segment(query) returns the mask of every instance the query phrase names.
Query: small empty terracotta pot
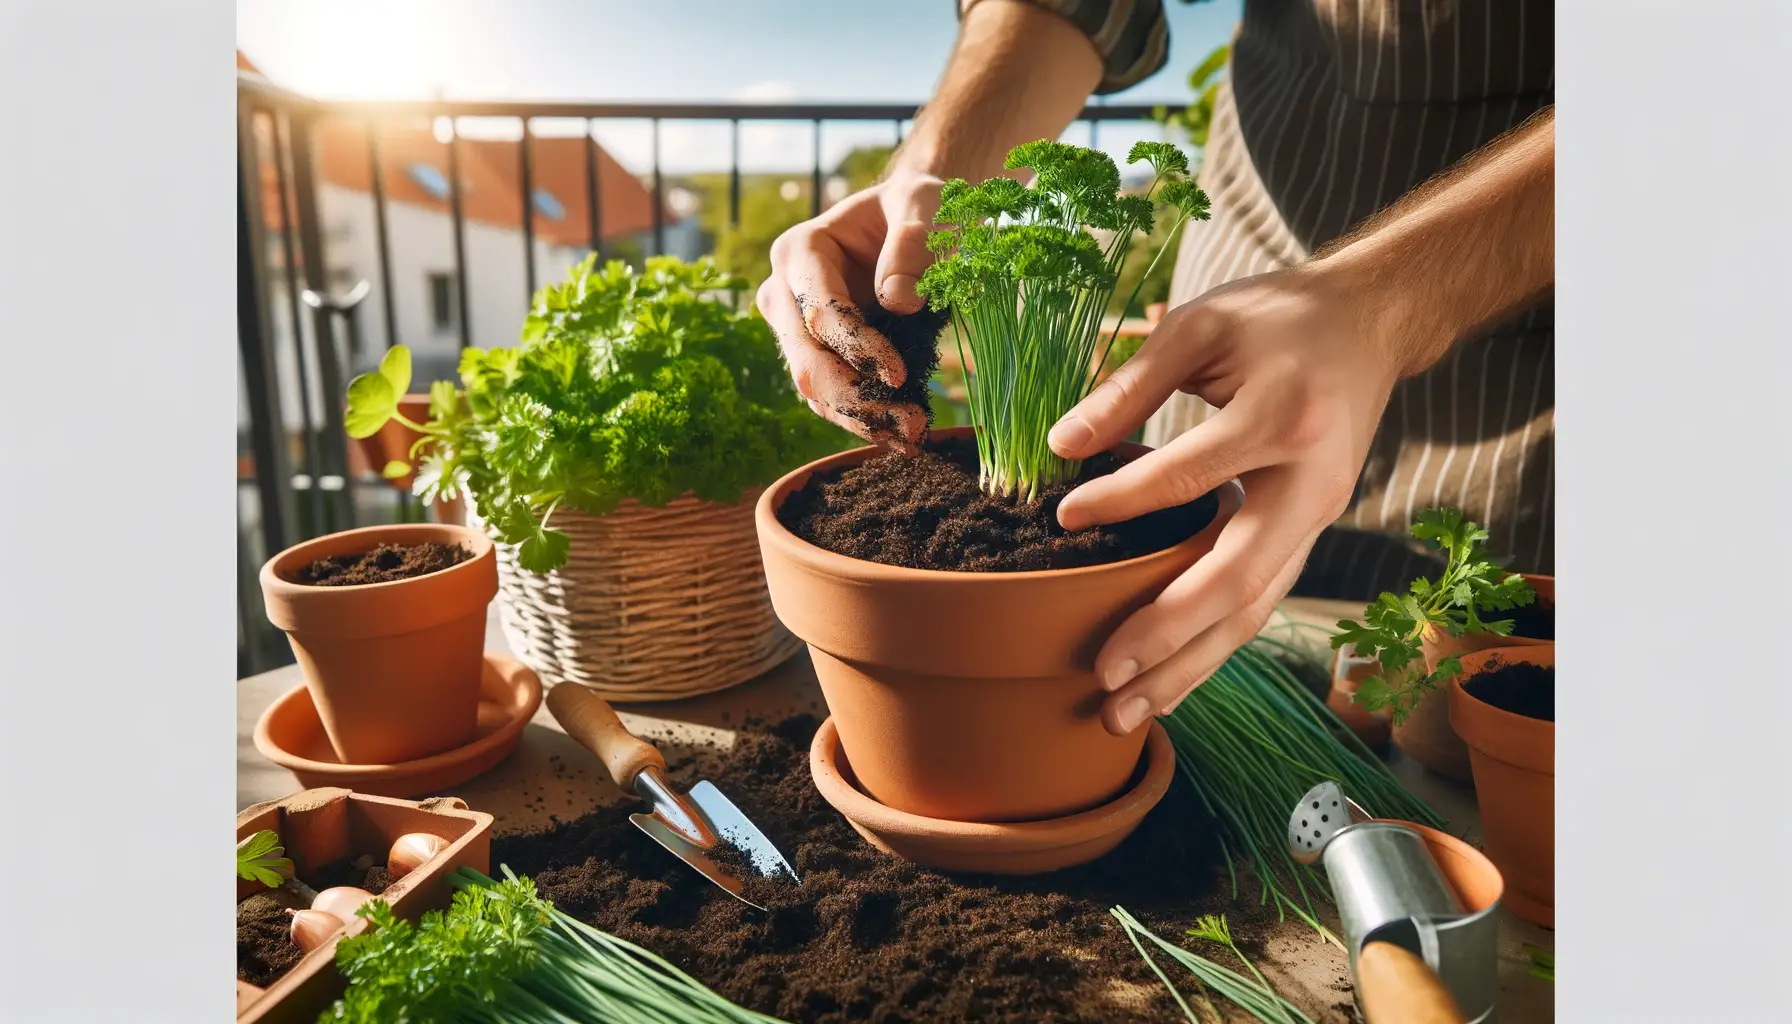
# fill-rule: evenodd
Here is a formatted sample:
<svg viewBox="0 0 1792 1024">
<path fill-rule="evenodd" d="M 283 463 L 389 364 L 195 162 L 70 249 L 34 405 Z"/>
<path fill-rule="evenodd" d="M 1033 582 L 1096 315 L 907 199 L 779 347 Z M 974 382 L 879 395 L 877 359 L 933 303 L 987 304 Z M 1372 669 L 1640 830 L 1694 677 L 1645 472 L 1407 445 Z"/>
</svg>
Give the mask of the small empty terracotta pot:
<svg viewBox="0 0 1792 1024">
<path fill-rule="evenodd" d="M 817 790 L 873 846 L 900 858 L 940 870 L 1010 875 L 1035 875 L 1091 862 L 1112 850 L 1138 827 L 1144 817 L 1165 795 L 1175 773 L 1175 751 L 1164 728 L 1154 721 L 1150 726 L 1142 763 L 1118 798 L 1093 809 L 1056 819 L 1011 823 L 975 823 L 935 819 L 899 811 L 873 800 L 861 791 L 831 718 L 823 722 L 811 743 L 810 768 Z"/>
<path fill-rule="evenodd" d="M 763 493 L 756 509 L 756 522 L 772 605 L 785 626 L 807 643 L 835 727 L 865 793 L 887 807 L 926 818 L 985 823 L 1049 820 L 1099 807 L 1122 793 L 1139 763 L 1147 729 L 1120 738 L 1107 733 L 1098 714 L 1104 693 L 1093 673 L 1094 657 L 1114 628 L 1207 552 L 1244 497 L 1235 481 L 1220 489 L 1219 513 L 1200 533 L 1164 551 L 1112 564 L 1053 571 L 969 573 L 911 569 L 848 558 L 800 540 L 777 520 L 777 509 L 815 473 L 859 464 L 880 451 L 869 447 L 830 456 L 788 474 Z M 1136 458 L 1149 449 L 1131 444 L 1115 450 L 1123 458 Z M 935 432 L 938 436 L 969 437 L 969 427 Z"/>
<path fill-rule="evenodd" d="M 1502 710 L 1476 698 L 1463 687 L 1477 675 L 1500 663 L 1526 663 L 1554 667 L 1554 643 L 1543 645 L 1483 650 L 1463 656 L 1464 674 L 1451 682 L 1449 693 L 1450 716 L 1455 729 L 1468 746 L 1487 853 L 1507 879 L 1506 905 L 1516 916 L 1544 927 L 1553 927 L 1554 855 L 1554 787 L 1555 723 Z"/>
<path fill-rule="evenodd" d="M 1393 728 L 1393 744 L 1404 753 L 1435 773 L 1459 782 L 1470 782 L 1471 773 L 1467 748 L 1451 726 L 1447 680 L 1444 686 L 1423 696 L 1404 722 Z M 1553 644 L 1553 639 L 1548 640 L 1486 633 L 1455 637 L 1428 630 L 1422 643 L 1423 662 L 1426 672 L 1435 671 L 1438 663 L 1449 656 L 1461 656 L 1480 650 Z M 1521 574 L 1536 593 L 1538 604 L 1553 607 L 1556 601 L 1553 576 Z"/>
<path fill-rule="evenodd" d="M 477 726 L 487 608 L 497 591 L 496 561 L 492 541 L 467 527 L 438 524 L 376 525 L 328 535 L 291 547 L 265 562 L 260 577 L 268 619 L 287 634 L 332 748 L 343 763 L 360 765 L 398 763 L 434 755 L 471 741 Z M 402 580 L 354 586 L 314 586 L 293 582 L 298 569 L 319 558 L 370 551 L 380 544 L 413 545 L 432 542 L 466 547 L 474 557 L 443 570 Z"/>
</svg>

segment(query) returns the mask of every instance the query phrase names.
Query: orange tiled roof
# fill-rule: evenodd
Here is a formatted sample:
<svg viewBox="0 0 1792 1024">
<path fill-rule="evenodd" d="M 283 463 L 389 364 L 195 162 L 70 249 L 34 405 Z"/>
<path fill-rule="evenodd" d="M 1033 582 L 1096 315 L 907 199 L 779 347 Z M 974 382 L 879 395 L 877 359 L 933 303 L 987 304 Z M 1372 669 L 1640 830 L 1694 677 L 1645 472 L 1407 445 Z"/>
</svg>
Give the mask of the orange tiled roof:
<svg viewBox="0 0 1792 1024">
<path fill-rule="evenodd" d="M 536 204 L 533 227 L 537 237 L 555 245 L 580 246 L 588 243 L 586 140 L 579 138 L 534 138 L 531 145 L 533 188 L 551 195 L 557 219 Z M 519 229 L 522 212 L 520 154 L 516 142 L 461 138 L 459 145 L 462 210 L 468 221 Z M 428 120 L 414 123 L 382 122 L 377 129 L 384 191 L 389 202 L 407 203 L 449 213 L 448 199 L 439 198 L 413 175 L 413 167 L 447 180 L 447 147 L 438 141 Z M 606 240 L 652 228 L 652 192 L 600 146 L 594 146 L 598 172 L 600 228 Z M 371 192 L 372 180 L 365 122 L 330 118 L 319 122 L 314 144 L 321 181 L 357 191 Z M 270 228 L 278 231 L 283 221 L 275 171 L 268 157 L 272 148 L 264 143 L 261 167 L 264 217 Z M 260 74 L 259 70 L 238 50 L 237 68 Z M 667 212 L 665 222 L 677 219 Z"/>
</svg>

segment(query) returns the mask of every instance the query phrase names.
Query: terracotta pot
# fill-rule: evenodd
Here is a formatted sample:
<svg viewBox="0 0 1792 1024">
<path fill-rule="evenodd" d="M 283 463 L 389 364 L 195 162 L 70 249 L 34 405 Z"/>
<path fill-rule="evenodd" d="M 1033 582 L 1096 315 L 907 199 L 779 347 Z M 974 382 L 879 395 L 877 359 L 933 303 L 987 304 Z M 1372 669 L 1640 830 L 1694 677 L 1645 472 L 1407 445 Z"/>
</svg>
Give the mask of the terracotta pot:
<svg viewBox="0 0 1792 1024">
<path fill-rule="evenodd" d="M 375 434 L 367 438 L 355 439 L 355 446 L 370 472 L 380 474 L 386 465 L 393 460 L 411 463 L 410 448 L 422 435 L 395 419 L 391 419 Z M 426 423 L 429 417 L 429 395 L 425 393 L 406 394 L 398 403 L 398 412 L 412 422 Z M 414 472 L 388 481 L 394 487 L 408 491 L 414 482 Z"/>
<path fill-rule="evenodd" d="M 302 543 L 273 556 L 261 569 L 260 578 L 268 619 L 287 634 L 333 749 L 345 764 L 385 764 L 425 758 L 471 741 L 477 726 L 487 607 L 497 591 L 496 559 L 490 538 L 469 528 L 438 524 L 397 524 L 343 531 Z M 298 568 L 319 557 L 369 551 L 380 543 L 415 544 L 430 542 L 463 545 L 475 557 L 442 571 L 403 580 L 358 586 L 316 587 L 289 581 Z"/>
<path fill-rule="evenodd" d="M 313 869 L 366 854 L 382 864 L 394 840 L 403 835 L 422 831 L 450 841 L 446 850 L 387 888 L 381 895 L 400 919 L 415 921 L 428 911 L 448 907 L 454 891 L 448 877 L 462 865 L 489 874 L 491 814 L 471 811 L 457 798 L 439 798 L 419 803 L 365 795 L 338 788 L 308 789 L 278 800 L 252 805 L 237 815 L 237 841 L 267 828 L 277 832 L 301 879 Z M 312 1024 L 347 987 L 333 961 L 337 943 L 341 937 L 361 934 L 369 925 L 359 917 L 335 937 L 309 953 L 268 989 L 237 981 L 237 1022 L 248 1024 Z M 267 887 L 238 879 L 237 903 Z"/>
<path fill-rule="evenodd" d="M 1555 666 L 1553 643 L 1545 645 L 1488 649 L 1463 656 L 1464 674 L 1451 682 L 1449 693 L 1450 721 L 1469 748 L 1487 853 L 1508 881 L 1507 907 L 1520 918 L 1545 927 L 1553 927 L 1554 857 L 1554 787 L 1555 723 L 1500 710 L 1470 695 L 1462 685 L 1497 662 Z"/>
<path fill-rule="evenodd" d="M 1467 748 L 1451 726 L 1446 684 L 1423 697 L 1403 723 L 1393 728 L 1393 743 L 1404 753 L 1435 773 L 1459 782 L 1469 782 L 1471 777 Z M 1428 629 L 1421 648 L 1425 670 L 1430 673 L 1445 658 L 1497 647 L 1516 647 L 1553 644 L 1553 640 L 1547 640 L 1491 634 L 1477 634 L 1454 637 Z M 1522 574 L 1536 592 L 1538 603 L 1551 606 L 1555 603 L 1554 577 Z"/>
<path fill-rule="evenodd" d="M 1388 742 L 1391 734 L 1391 710 L 1370 711 L 1355 702 L 1354 697 L 1362 681 L 1379 672 L 1376 660 L 1356 657 L 1350 644 L 1334 652 L 1330 690 L 1324 702 L 1354 734 L 1371 748 L 1380 748 Z"/>
<path fill-rule="evenodd" d="M 911 569 L 852 559 L 801 541 L 776 520 L 777 509 L 816 472 L 857 465 L 880 451 L 866 447 L 824 458 L 786 475 L 762 495 L 755 514 L 772 605 L 781 620 L 808 645 L 822 690 L 855 776 L 868 796 L 893 809 L 928 818 L 989 823 L 1053 819 L 1104 805 L 1122 792 L 1138 765 L 1148 730 L 1142 727 L 1126 737 L 1111 736 L 1099 721 L 1102 691 L 1093 673 L 1094 656 L 1115 627 L 1212 548 L 1219 531 L 1244 500 L 1236 481 L 1220 489 L 1220 512 L 1205 530 L 1170 549 L 1123 562 L 1056 571 L 967 573 Z M 1149 449 L 1129 443 L 1115 450 L 1122 458 L 1137 458 Z M 935 432 L 942 437 L 969 437 L 969 427 Z"/>
</svg>

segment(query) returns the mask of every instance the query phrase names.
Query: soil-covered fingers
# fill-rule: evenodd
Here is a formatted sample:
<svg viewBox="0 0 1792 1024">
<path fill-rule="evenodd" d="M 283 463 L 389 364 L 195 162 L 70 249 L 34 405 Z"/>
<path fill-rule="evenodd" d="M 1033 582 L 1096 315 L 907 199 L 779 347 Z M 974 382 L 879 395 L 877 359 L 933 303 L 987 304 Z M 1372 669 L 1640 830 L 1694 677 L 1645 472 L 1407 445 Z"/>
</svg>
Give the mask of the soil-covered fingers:
<svg viewBox="0 0 1792 1024">
<path fill-rule="evenodd" d="M 912 454 L 927 428 L 924 414 L 918 408 L 864 399 L 859 390 L 860 375 L 831 350 L 819 346 L 803 327 L 794 296 L 776 273 L 760 289 L 755 302 L 774 332 L 796 388 L 818 415 L 868 441 Z"/>
<path fill-rule="evenodd" d="M 861 375 L 876 378 L 890 387 L 900 387 L 906 379 L 906 368 L 896 347 L 880 332 L 868 325 L 853 300 L 842 269 L 849 257 L 827 233 L 811 223 L 788 230 L 775 241 L 771 255 L 776 276 L 786 281 L 796 306 L 802 328 L 813 339 L 836 354 Z"/>
<path fill-rule="evenodd" d="M 1059 524 L 1069 531 L 1120 522 L 1154 511 L 1193 501 L 1228 480 L 1271 463 L 1274 455 L 1267 442 L 1268 429 L 1253 413 L 1253 404 L 1242 394 L 1230 404 L 1162 448 L 1149 453 L 1113 473 L 1088 481 L 1065 496 L 1058 509 Z"/>
<path fill-rule="evenodd" d="M 1153 716 L 1170 714 L 1194 689 L 1207 681 L 1232 654 L 1261 632 L 1282 596 L 1292 588 L 1313 545 L 1310 539 L 1260 598 L 1211 627 L 1170 657 L 1105 699 L 1102 710 L 1103 725 L 1114 735 L 1128 735 Z"/>
<path fill-rule="evenodd" d="M 1110 637 L 1096 657 L 1096 673 L 1104 688 L 1114 692 L 1174 657 L 1187 644 L 1217 624 L 1264 599 L 1278 600 L 1286 590 L 1275 590 L 1292 565 L 1298 565 L 1315 538 L 1328 522 L 1329 499 L 1313 493 L 1295 467 L 1278 466 L 1244 475 L 1245 504 L 1222 529 L 1213 549 L 1167 587 L 1154 601 L 1127 619 Z"/>
</svg>

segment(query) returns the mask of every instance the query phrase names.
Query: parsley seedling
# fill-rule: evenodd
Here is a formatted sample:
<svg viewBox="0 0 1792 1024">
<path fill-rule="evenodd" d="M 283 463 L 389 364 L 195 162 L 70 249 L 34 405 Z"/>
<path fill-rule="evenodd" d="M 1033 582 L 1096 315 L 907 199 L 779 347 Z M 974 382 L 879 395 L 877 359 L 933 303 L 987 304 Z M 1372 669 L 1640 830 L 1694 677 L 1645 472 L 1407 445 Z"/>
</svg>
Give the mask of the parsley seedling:
<svg viewBox="0 0 1792 1024">
<path fill-rule="evenodd" d="M 1188 157 L 1168 142 L 1139 142 L 1131 148 L 1129 163 L 1148 162 L 1155 175 L 1143 192 L 1125 195 L 1115 160 L 1100 151 L 1044 140 L 1017 146 L 1007 157 L 1006 168 L 1032 170 L 1032 186 L 1000 176 L 973 186 L 961 178 L 943 184 L 937 222 L 951 227 L 931 233 L 927 245 L 941 258 L 923 273 L 917 288 L 935 310 L 951 310 L 979 451 L 981 485 L 987 493 L 1032 501 L 1046 488 L 1076 479 L 1081 462 L 1061 458 L 1049 449 L 1046 437 L 1054 424 L 1089 393 L 1114 343 L 1119 325 L 1103 340 L 1102 320 L 1135 234 L 1153 229 L 1160 206 L 1174 208 L 1179 218 L 1123 308 L 1128 308 L 1184 223 L 1209 217 L 1209 198 L 1188 177 Z"/>
<path fill-rule="evenodd" d="M 278 888 L 293 876 L 294 869 L 293 861 L 285 857 L 279 834 L 271 830 L 262 830 L 239 842 L 237 849 L 237 869 L 239 878 Z"/>
<path fill-rule="evenodd" d="M 1454 508 L 1421 511 L 1411 530 L 1413 536 L 1440 549 L 1447 557 L 1445 571 L 1437 581 L 1415 579 L 1404 597 L 1384 592 L 1365 609 L 1363 621 L 1341 620 L 1331 642 L 1333 649 L 1350 643 L 1360 656 L 1375 658 L 1383 672 L 1362 682 L 1354 700 L 1368 710 L 1391 709 L 1394 723 L 1401 724 L 1421 699 L 1463 671 L 1457 655 L 1440 659 L 1432 671 L 1424 672 L 1420 649 L 1428 629 L 1454 636 L 1489 633 L 1509 636 L 1513 620 L 1485 620 L 1484 615 L 1531 604 L 1536 595 L 1520 575 L 1505 572 L 1488 558 L 1483 545 L 1490 535 Z"/>
</svg>

